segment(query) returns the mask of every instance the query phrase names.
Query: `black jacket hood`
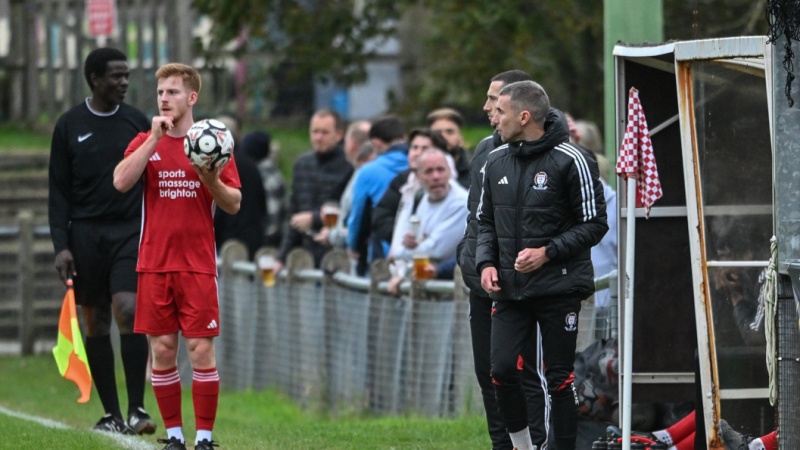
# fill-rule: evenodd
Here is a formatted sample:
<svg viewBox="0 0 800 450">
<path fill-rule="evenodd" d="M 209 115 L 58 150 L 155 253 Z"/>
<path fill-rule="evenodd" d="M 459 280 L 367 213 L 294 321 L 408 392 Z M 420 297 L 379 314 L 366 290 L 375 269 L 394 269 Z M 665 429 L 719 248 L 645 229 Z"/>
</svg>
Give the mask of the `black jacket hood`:
<svg viewBox="0 0 800 450">
<path fill-rule="evenodd" d="M 551 108 L 546 117 L 544 127 L 545 131 L 543 136 L 534 141 L 518 141 L 509 143 L 509 150 L 514 156 L 523 158 L 530 157 L 551 149 L 569 140 L 570 135 L 565 116 L 559 109 Z"/>
</svg>

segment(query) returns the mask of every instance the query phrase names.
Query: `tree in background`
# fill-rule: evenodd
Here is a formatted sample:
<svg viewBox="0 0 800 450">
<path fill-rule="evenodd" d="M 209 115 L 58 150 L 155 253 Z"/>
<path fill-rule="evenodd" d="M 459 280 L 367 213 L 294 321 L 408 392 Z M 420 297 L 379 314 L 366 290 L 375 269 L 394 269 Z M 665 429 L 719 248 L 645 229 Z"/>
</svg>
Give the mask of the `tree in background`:
<svg viewBox="0 0 800 450">
<path fill-rule="evenodd" d="M 331 81 L 346 86 L 365 80 L 365 63 L 375 55 L 375 43 L 384 38 L 394 36 L 402 2 L 386 0 L 242 0 L 233 2 L 229 0 L 194 0 L 193 5 L 199 13 L 208 15 L 214 22 L 210 43 L 205 50 L 212 57 L 234 43 L 234 53 L 251 64 L 253 75 L 242 85 L 250 90 L 249 94 L 255 94 L 274 98 L 277 94 L 276 83 L 293 85 L 308 84 L 313 80 Z"/>
<path fill-rule="evenodd" d="M 414 108 L 428 109 L 433 106 L 448 105 L 461 106 L 465 112 L 476 114 L 482 124 L 485 120 L 479 108 L 484 102 L 487 82 L 496 72 L 513 68 L 525 70 L 546 87 L 556 106 L 592 120 L 602 119 L 603 59 L 602 48 L 602 1 L 583 2 L 572 0 L 544 0 L 536 2 L 521 2 L 514 0 L 477 1 L 473 0 L 421 0 L 407 10 L 404 49 L 418 48 L 405 63 L 407 92 L 417 95 L 406 95 L 403 111 L 412 112 Z"/>
<path fill-rule="evenodd" d="M 212 50 L 221 49 L 221 44 L 239 40 L 238 53 L 252 60 L 267 61 L 271 82 L 290 83 L 294 80 L 329 79 L 345 87 L 364 80 L 364 64 L 375 55 L 375 43 L 386 37 L 397 37 L 402 44 L 401 69 L 405 93 L 394 100 L 397 111 L 420 122 L 425 112 L 444 105 L 457 107 L 476 123 L 486 123 L 480 108 L 484 101 L 486 81 L 499 71 L 514 68 L 524 69 L 546 87 L 556 106 L 580 118 L 603 124 L 603 1 L 547 0 L 521 2 L 517 0 L 248 0 L 194 0 L 194 7 L 214 20 Z M 766 33 L 765 0 L 664 0 L 665 33 L 666 39 L 693 39 Z M 274 88 L 254 88 L 259 94 L 268 95 Z M 250 82 L 265 83 L 263 75 Z"/>
</svg>

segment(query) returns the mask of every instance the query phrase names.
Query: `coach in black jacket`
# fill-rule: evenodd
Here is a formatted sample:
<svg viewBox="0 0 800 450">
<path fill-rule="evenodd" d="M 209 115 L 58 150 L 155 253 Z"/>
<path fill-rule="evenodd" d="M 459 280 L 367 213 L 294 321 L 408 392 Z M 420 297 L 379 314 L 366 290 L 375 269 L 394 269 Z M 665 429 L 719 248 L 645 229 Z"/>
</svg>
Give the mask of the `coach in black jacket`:
<svg viewBox="0 0 800 450">
<path fill-rule="evenodd" d="M 596 162 L 583 150 L 568 143 L 568 131 L 563 113 L 550 109 L 549 99 L 541 86 L 531 80 L 508 84 L 499 93 L 496 113 L 492 121 L 505 144 L 490 154 L 484 167 L 483 187 L 478 212 L 479 230 L 476 254 L 476 269 L 481 275 L 481 284 L 494 300 L 491 343 L 492 375 L 499 407 L 514 446 L 520 450 L 534 448 L 528 431 L 526 401 L 520 381 L 519 363 L 538 323 L 541 331 L 544 363 L 551 402 L 556 447 L 560 450 L 574 450 L 577 427 L 577 397 L 572 384 L 578 321 L 581 301 L 593 293 L 594 287 L 590 249 L 599 242 L 608 229 L 603 191 Z"/>
<path fill-rule="evenodd" d="M 465 284 L 469 290 L 469 319 L 475 372 L 481 391 L 493 450 L 512 450 L 512 445 L 503 419 L 497 407 L 494 386 L 491 379 L 491 317 L 492 301 L 481 286 L 480 277 L 475 267 L 475 251 L 477 246 L 478 224 L 476 214 L 480 198 L 483 176 L 482 169 L 490 152 L 503 144 L 499 134 L 495 131 L 476 146 L 470 166 L 470 185 L 468 201 L 469 213 L 464 236 L 458 247 L 458 261 Z M 531 346 L 530 351 L 523 356 L 525 362 L 521 380 L 528 399 L 528 421 L 532 442 L 540 447 L 547 441 L 547 430 L 545 422 L 545 412 L 541 407 L 541 402 L 546 400 L 547 393 L 543 387 L 545 383 L 542 369 L 541 352 Z M 491 78 L 487 94 L 487 99 L 483 107 L 490 121 L 494 115 L 497 98 L 500 91 L 505 85 L 518 81 L 531 80 L 530 75 L 520 70 L 509 70 L 498 74 Z M 534 339 L 538 342 L 538 331 Z"/>
</svg>

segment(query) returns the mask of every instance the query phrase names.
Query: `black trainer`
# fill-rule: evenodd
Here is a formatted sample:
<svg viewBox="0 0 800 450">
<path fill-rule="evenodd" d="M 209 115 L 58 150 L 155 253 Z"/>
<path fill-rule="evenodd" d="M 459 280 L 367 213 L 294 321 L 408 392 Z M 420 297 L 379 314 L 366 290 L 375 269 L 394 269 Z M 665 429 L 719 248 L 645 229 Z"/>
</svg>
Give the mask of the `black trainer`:
<svg viewBox="0 0 800 450">
<path fill-rule="evenodd" d="M 208 439 L 204 439 L 198 442 L 197 442 L 195 446 L 195 450 L 213 450 L 213 447 L 219 447 L 219 445 L 215 442 L 213 440 L 209 441 Z"/>
<path fill-rule="evenodd" d="M 143 434 L 154 434 L 157 428 L 156 424 L 149 415 L 142 407 L 139 407 L 129 413 L 127 424 L 130 429 L 135 433 L 140 435 Z"/>
<path fill-rule="evenodd" d="M 108 413 L 101 418 L 92 428 L 93 430 L 114 433 L 129 435 L 134 434 L 133 430 L 131 430 L 125 422 L 120 419 L 114 417 L 112 414 Z"/>
<path fill-rule="evenodd" d="M 161 450 L 188 450 L 185 444 L 177 438 L 173 437 L 172 438 L 164 439 L 159 438 L 157 441 L 159 443 L 168 444 Z"/>
<path fill-rule="evenodd" d="M 749 435 L 745 435 L 738 432 L 729 425 L 725 419 L 721 419 L 718 423 L 718 432 L 725 446 L 726 450 L 749 450 L 749 443 L 755 439 L 755 438 Z"/>
</svg>

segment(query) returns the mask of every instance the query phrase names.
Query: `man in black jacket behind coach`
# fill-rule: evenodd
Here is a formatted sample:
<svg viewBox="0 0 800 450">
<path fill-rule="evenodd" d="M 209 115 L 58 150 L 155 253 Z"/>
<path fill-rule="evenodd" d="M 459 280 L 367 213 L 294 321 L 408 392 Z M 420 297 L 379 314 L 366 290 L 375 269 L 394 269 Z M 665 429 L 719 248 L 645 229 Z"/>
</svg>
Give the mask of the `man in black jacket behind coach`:
<svg viewBox="0 0 800 450">
<path fill-rule="evenodd" d="M 505 144 L 490 154 L 485 165 L 481 201 L 478 207 L 479 230 L 476 254 L 476 269 L 481 275 L 481 285 L 493 300 L 491 347 L 492 374 L 498 404 L 513 444 L 519 450 L 534 449 L 528 429 L 526 399 L 521 383 L 520 363 L 527 350 L 537 324 L 540 328 L 546 377 L 551 400 L 555 440 L 558 450 L 574 450 L 577 431 L 577 397 L 572 383 L 580 303 L 594 292 L 594 276 L 590 251 L 607 231 L 605 203 L 596 162 L 583 150 L 568 143 L 569 133 L 563 113 L 551 108 L 546 92 L 534 81 L 522 81 L 506 85 L 499 94 L 493 123 Z"/>
</svg>

